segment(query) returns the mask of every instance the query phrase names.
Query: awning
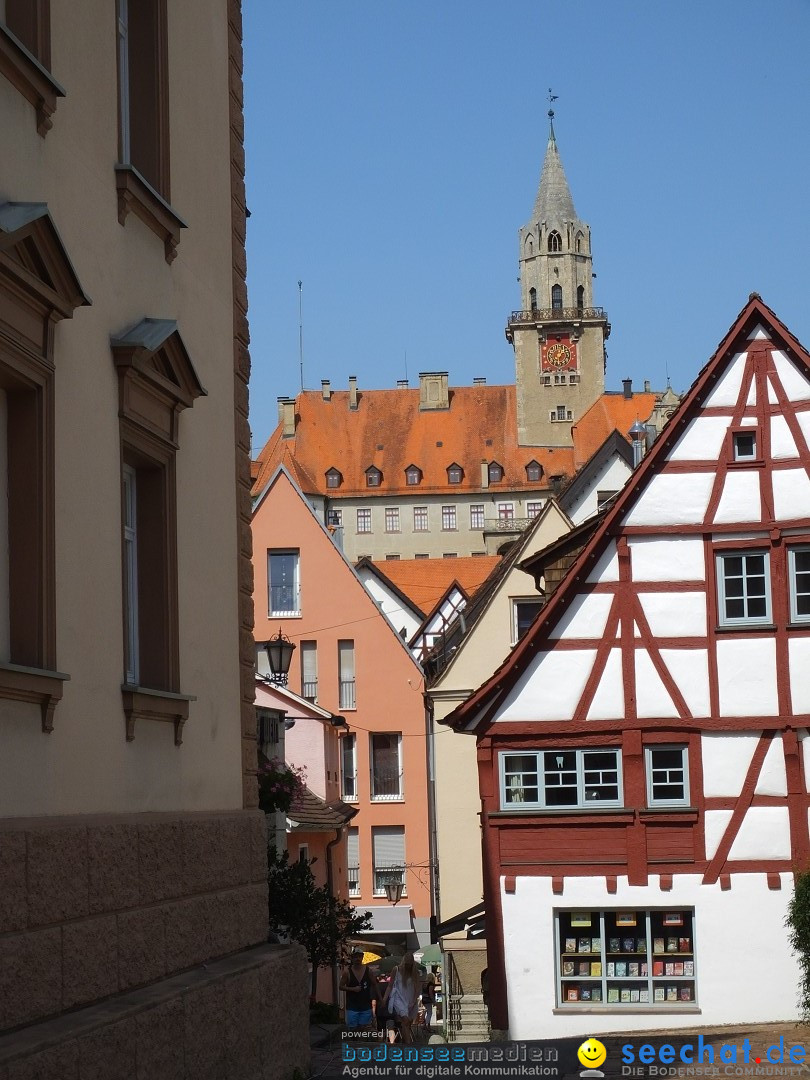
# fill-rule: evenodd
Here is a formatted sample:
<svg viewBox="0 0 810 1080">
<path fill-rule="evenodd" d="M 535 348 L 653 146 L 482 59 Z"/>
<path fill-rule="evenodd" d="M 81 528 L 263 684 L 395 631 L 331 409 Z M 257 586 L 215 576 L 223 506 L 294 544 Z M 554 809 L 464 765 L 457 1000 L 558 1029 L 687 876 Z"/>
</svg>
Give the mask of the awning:
<svg viewBox="0 0 810 1080">
<path fill-rule="evenodd" d="M 380 933 L 390 934 L 397 933 L 409 933 L 413 930 L 412 919 L 413 913 L 412 908 L 405 906 L 383 906 L 362 907 L 363 911 L 371 915 L 373 923 L 368 931 L 369 934 Z M 362 932 L 357 936 L 364 937 L 364 933 Z"/>
<path fill-rule="evenodd" d="M 443 959 L 442 953 L 439 944 L 434 943 L 426 946 L 422 952 L 420 962 L 424 965 L 434 965 L 441 964 Z"/>
</svg>

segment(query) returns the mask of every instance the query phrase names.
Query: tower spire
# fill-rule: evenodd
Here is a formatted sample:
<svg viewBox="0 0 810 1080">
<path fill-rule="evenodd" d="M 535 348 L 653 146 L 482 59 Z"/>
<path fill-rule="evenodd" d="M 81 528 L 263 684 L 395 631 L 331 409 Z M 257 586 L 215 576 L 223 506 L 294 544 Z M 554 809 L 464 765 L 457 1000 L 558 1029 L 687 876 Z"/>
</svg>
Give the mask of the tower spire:
<svg viewBox="0 0 810 1080">
<path fill-rule="evenodd" d="M 548 114 L 550 123 L 549 136 L 536 199 L 532 216 L 534 221 L 540 222 L 545 221 L 551 226 L 559 226 L 566 222 L 578 221 L 573 201 L 559 153 L 553 124 L 554 110 L 550 108 Z"/>
</svg>

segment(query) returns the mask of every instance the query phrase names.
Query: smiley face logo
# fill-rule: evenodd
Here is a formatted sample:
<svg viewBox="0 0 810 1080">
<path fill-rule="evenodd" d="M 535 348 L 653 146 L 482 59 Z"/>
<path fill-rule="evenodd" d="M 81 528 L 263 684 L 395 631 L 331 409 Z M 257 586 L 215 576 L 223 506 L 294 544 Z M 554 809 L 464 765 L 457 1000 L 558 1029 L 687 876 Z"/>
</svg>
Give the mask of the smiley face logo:
<svg viewBox="0 0 810 1080">
<path fill-rule="evenodd" d="M 577 1054 L 579 1060 L 582 1065 L 589 1069 L 597 1069 L 605 1062 L 607 1054 L 605 1046 L 598 1040 L 594 1038 L 590 1038 L 582 1043 L 578 1049 Z"/>
</svg>

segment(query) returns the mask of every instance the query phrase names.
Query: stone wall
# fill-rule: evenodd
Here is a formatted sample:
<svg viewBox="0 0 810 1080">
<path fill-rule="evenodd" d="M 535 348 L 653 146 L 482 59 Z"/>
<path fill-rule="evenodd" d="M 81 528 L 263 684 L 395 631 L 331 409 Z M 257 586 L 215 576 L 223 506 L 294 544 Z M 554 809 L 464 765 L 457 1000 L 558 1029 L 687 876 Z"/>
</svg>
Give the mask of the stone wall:
<svg viewBox="0 0 810 1080">
<path fill-rule="evenodd" d="M 0 1080 L 237 1080 L 290 1080 L 296 1068 L 303 1074 L 309 1072 L 308 979 L 303 951 L 297 946 L 264 946 L 207 965 L 83 1010 L 0 1038 Z"/>
<path fill-rule="evenodd" d="M 214 814 L 153 814 L 0 821 L 0 1030 L 12 1029 L 142 986 L 213 959 L 266 942 L 267 935 L 267 871 L 264 816 L 256 810 Z"/>
</svg>

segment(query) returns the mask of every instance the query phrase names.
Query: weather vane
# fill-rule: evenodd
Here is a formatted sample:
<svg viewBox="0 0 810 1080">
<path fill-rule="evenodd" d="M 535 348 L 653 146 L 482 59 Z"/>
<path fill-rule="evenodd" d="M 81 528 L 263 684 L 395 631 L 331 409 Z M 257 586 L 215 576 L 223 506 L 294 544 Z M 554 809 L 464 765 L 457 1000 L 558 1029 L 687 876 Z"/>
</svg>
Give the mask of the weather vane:
<svg viewBox="0 0 810 1080">
<path fill-rule="evenodd" d="M 548 115 L 550 122 L 550 131 L 552 138 L 554 134 L 553 119 L 555 114 L 554 110 L 551 106 L 548 111 Z M 554 101 L 558 100 L 558 95 L 554 95 L 552 88 L 548 88 L 548 98 L 550 106 L 552 105 Z"/>
</svg>

